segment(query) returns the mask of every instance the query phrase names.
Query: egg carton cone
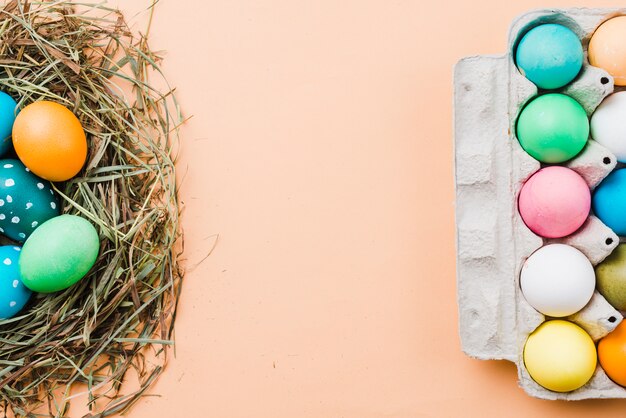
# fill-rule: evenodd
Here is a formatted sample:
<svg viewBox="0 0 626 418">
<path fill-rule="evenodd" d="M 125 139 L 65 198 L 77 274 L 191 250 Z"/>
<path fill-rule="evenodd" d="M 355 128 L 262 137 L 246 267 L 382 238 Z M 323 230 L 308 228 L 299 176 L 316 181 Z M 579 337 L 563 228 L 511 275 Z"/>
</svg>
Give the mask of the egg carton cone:
<svg viewBox="0 0 626 418">
<path fill-rule="evenodd" d="M 532 380 L 523 363 L 523 349 L 527 338 L 546 318 L 527 303 L 519 286 L 520 271 L 526 259 L 543 245 L 557 242 L 570 245 L 582 251 L 594 265 L 606 258 L 619 243 L 618 235 L 592 215 L 575 234 L 561 239 L 542 239 L 530 231 L 521 219 L 517 207 L 517 196 L 524 183 L 541 165 L 521 148 L 515 134 L 516 120 L 524 105 L 539 94 L 537 87 L 518 72 L 513 59 L 513 52 L 518 42 L 527 31 L 540 24 L 557 23 L 570 28 L 581 38 L 585 55 L 582 71 L 573 82 L 557 91 L 575 98 L 590 116 L 603 99 L 614 90 L 613 79 L 607 72 L 588 64 L 586 51 L 590 36 L 601 23 L 615 16 L 626 14 L 626 9 L 595 9 L 574 8 L 534 10 L 519 17 L 511 24 L 507 53 L 503 55 L 466 57 L 457 63 L 454 73 L 454 110 L 457 266 L 457 291 L 461 345 L 467 355 L 480 359 L 503 359 L 517 364 L 520 387 L 536 398 L 575 400 L 593 398 L 626 398 L 626 389 L 613 383 L 599 366 L 591 380 L 577 391 L 558 393 L 545 389 Z M 596 342 L 610 332 L 624 319 L 597 291 L 583 310 L 567 318 L 585 329 Z M 604 147 L 590 139 L 581 154 L 564 165 L 581 174 L 592 190 L 615 168 L 617 161 L 614 155 Z"/>
</svg>

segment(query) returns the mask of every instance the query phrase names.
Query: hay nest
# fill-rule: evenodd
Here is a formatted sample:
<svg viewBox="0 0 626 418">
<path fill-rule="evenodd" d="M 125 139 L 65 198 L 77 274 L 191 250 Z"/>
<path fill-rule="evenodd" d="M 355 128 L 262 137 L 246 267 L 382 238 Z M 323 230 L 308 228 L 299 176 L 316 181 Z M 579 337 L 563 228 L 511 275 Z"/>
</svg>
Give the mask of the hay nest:
<svg viewBox="0 0 626 418">
<path fill-rule="evenodd" d="M 48 295 L 36 294 L 16 318 L 0 321 L 0 411 L 21 416 L 67 416 L 72 401 L 88 403 L 92 416 L 105 416 L 123 411 L 139 399 L 162 371 L 168 346 L 172 344 L 173 325 L 182 277 L 177 258 L 181 243 L 177 192 L 174 162 L 178 127 L 181 120 L 174 97 L 159 68 L 159 57 L 148 47 L 146 36 L 132 33 L 120 12 L 101 4 L 76 4 L 68 0 L 42 1 L 14 0 L 0 6 L 0 89 L 17 99 L 19 108 L 41 99 L 56 101 L 73 110 L 83 124 L 88 137 L 89 151 L 87 162 L 76 178 L 53 186 L 63 200 L 63 212 L 79 215 L 91 221 L 99 231 L 101 242 L 99 258 L 88 276 L 67 290 Z"/>
</svg>

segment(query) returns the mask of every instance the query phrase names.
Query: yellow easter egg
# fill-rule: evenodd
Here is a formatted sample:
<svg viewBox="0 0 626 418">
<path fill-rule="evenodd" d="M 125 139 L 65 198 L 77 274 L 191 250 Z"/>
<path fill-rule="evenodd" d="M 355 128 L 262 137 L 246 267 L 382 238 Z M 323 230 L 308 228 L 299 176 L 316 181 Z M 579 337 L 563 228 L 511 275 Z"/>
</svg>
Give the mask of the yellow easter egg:
<svg viewBox="0 0 626 418">
<path fill-rule="evenodd" d="M 531 377 L 540 385 L 549 390 L 557 392 L 568 392 L 579 388 L 589 381 L 595 371 L 597 360 L 596 346 L 590 336 L 580 327 L 570 322 L 562 320 L 552 320 L 543 323 L 529 336 L 526 342 L 523 355 L 525 365 Z"/>
</svg>

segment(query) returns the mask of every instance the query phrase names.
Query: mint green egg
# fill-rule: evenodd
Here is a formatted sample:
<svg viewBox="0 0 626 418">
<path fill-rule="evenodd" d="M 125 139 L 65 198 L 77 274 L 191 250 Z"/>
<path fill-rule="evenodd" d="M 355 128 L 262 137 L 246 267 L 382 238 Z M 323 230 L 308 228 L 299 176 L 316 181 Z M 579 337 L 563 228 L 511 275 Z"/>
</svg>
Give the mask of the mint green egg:
<svg viewBox="0 0 626 418">
<path fill-rule="evenodd" d="M 100 244 L 97 231 L 91 223 L 82 217 L 71 215 L 61 215 L 45 222 L 32 233 L 23 246 L 19 260 L 19 266 L 23 284 L 32 291 L 43 293 L 49 293 L 58 291 L 68 288 L 84 277 L 93 266 L 97 258 Z"/>
<path fill-rule="evenodd" d="M 581 152 L 587 142 L 589 134 L 589 121 L 585 110 L 577 101 L 566 95 L 553 93 L 540 96 L 530 102 L 522 111 L 518 119 L 516 129 L 518 139 L 523 149 L 538 161 L 546 163 L 561 163 L 571 159 Z"/>
</svg>

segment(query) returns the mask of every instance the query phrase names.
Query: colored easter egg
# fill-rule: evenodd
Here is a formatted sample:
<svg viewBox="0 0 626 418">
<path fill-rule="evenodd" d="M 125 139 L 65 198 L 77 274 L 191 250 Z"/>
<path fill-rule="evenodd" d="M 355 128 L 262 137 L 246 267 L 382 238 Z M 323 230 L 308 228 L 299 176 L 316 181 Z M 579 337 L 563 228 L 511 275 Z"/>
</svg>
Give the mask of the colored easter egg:
<svg viewBox="0 0 626 418">
<path fill-rule="evenodd" d="M 580 175 L 568 168 L 557 166 L 550 166 L 538 171 L 529 178 L 521 189 L 518 201 L 519 212 L 526 225 L 537 235 L 548 238 L 556 238 L 566 236 L 578 230 L 588 217 L 591 204 L 591 195 L 588 185 Z"/>
<path fill-rule="evenodd" d="M 600 340 L 598 344 L 598 357 L 601 366 L 609 377 L 619 385 L 626 386 L 626 321 L 622 321 L 612 332 Z"/>
<path fill-rule="evenodd" d="M 50 293 L 65 289 L 76 283 L 87 274 L 96 261 L 99 250 L 99 239 L 97 231 L 91 223 L 82 217 L 71 215 L 61 215 L 47 221 L 37 229 L 24 244 L 19 262 L 20 270 L 24 285 L 33 291 L 43 293 Z"/>
<path fill-rule="evenodd" d="M 70 110 L 58 103 L 47 101 L 40 101 L 31 104 L 22 109 L 16 119 L 13 128 L 13 145 L 20 160 L 38 176 L 53 182 L 68 180 L 76 175 L 84 165 L 87 154 L 87 147 L 86 136 L 80 121 Z"/>
<path fill-rule="evenodd" d="M 2 156 L 8 152 L 11 147 L 11 138 L 13 126 L 15 120 L 16 104 L 15 100 L 9 95 L 3 92 L 0 92 L 0 156 Z"/>
<path fill-rule="evenodd" d="M 589 301 L 593 295 L 596 283 L 594 269 L 591 263 L 584 254 L 574 247 L 562 244 L 549 244 L 537 250 L 527 259 L 522 268 L 520 278 L 520 286 L 525 299 L 531 306 L 544 315 L 554 317 L 564 317 L 575 313 L 582 309 Z"/>
<path fill-rule="evenodd" d="M 626 162 L 626 92 L 618 92 L 608 96 L 598 107 L 593 114 L 590 121 L 590 127 L 591 137 L 596 141 L 611 151 L 620 162 Z"/>
<path fill-rule="evenodd" d="M 597 284 L 597 289 L 613 307 L 621 311 L 626 311 L 626 244 L 621 243 L 617 246 L 610 255 L 595 268 Z"/>
<path fill-rule="evenodd" d="M 7 319 L 16 315 L 25 305 L 31 297 L 32 292 L 23 285 L 18 264 L 21 248 L 17 246 L 0 246 L 0 319 Z"/>
<path fill-rule="evenodd" d="M 24 166 L 19 160 L 11 159 L 0 160 L 0 233 L 16 241 L 22 242 L 40 225 L 49 219 L 59 215 L 60 211 L 59 199 L 52 189 L 50 183 L 37 177 Z"/>
<path fill-rule="evenodd" d="M 543 24 L 532 29 L 523 36 L 516 49 L 516 64 L 523 75 L 542 89 L 553 89 L 565 86 L 575 78 L 582 67 L 583 59 L 583 50 L 581 42 L 576 34 L 566 27 L 558 24 Z"/>
<path fill-rule="evenodd" d="M 570 97 L 562 94 L 547 94 L 538 97 L 525 106 L 518 119 L 516 129 L 518 139 L 522 148 L 534 158 L 545 163 L 560 163 L 575 157 L 586 145 L 589 134 L 589 122 L 585 111 L 581 105 Z"/>
<path fill-rule="evenodd" d="M 524 347 L 523 356 L 525 366 L 533 380 L 546 389 L 557 392 L 568 392 L 580 388 L 591 379 L 596 368 L 597 362 L 596 348 L 592 339 L 582 328 L 570 322 L 562 320 L 551 320 L 543 323 L 533 332 L 529 336 Z"/>
<path fill-rule="evenodd" d="M 618 86 L 622 86 L 626 85 L 626 45 L 623 40 L 626 39 L 626 16 L 618 16 L 608 20 L 598 27 L 592 36 L 589 43 L 588 50 L 588 57 L 591 65 L 604 69 L 614 78 L 614 84 Z"/>
<path fill-rule="evenodd" d="M 617 235 L 626 236 L 626 169 L 618 169 L 609 174 L 596 188 L 592 197 L 592 207 L 595 215 L 606 225 L 614 231 Z"/>
</svg>

